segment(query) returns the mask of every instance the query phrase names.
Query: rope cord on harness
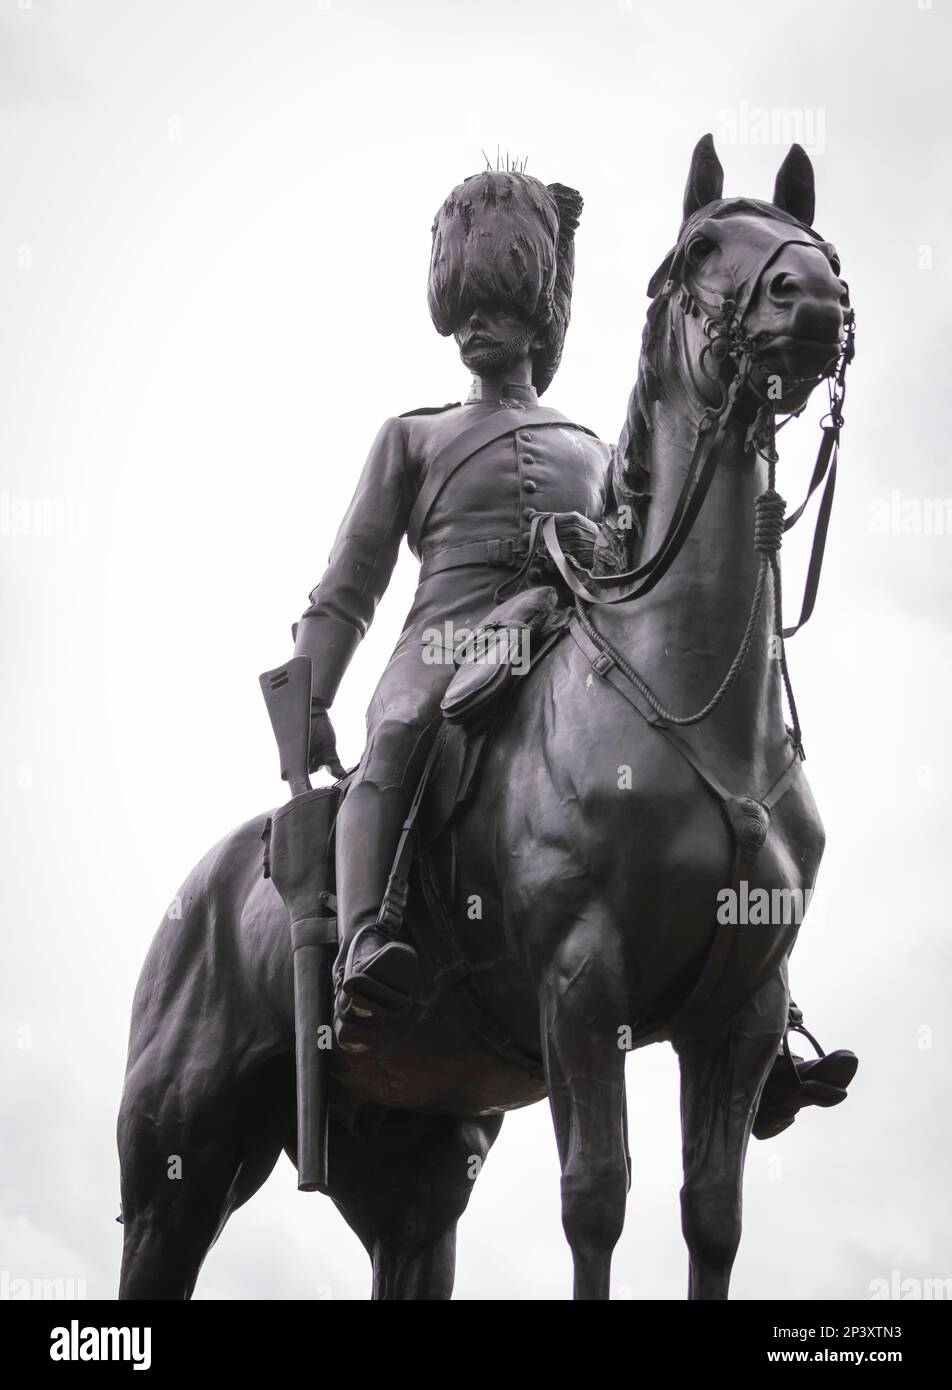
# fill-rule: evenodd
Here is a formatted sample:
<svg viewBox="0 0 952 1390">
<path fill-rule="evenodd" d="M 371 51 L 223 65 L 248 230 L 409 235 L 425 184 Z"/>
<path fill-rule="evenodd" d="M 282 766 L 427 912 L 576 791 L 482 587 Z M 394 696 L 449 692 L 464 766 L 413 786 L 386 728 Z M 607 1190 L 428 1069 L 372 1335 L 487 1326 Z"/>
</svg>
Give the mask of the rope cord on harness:
<svg viewBox="0 0 952 1390">
<path fill-rule="evenodd" d="M 775 491 L 776 452 L 772 449 L 768 457 L 768 489 L 756 499 L 757 521 L 755 528 L 755 546 L 768 556 L 773 582 L 773 639 L 776 644 L 783 686 L 791 719 L 790 735 L 795 748 L 802 754 L 802 733 L 787 660 L 783 624 L 782 583 L 779 553 L 785 529 L 786 502 Z"/>
<path fill-rule="evenodd" d="M 770 561 L 766 556 L 761 559 L 744 634 L 731 665 L 713 696 L 701 709 L 692 715 L 680 716 L 668 710 L 624 657 L 590 621 L 587 610 L 580 599 L 575 598 L 575 607 L 580 625 L 595 645 L 610 658 L 642 695 L 653 711 L 666 723 L 678 726 L 689 726 L 702 722 L 719 706 L 733 685 L 745 662 L 756 631 L 756 627 L 763 601 Z"/>
<path fill-rule="evenodd" d="M 686 716 L 676 715 L 667 709 L 625 658 L 593 624 L 580 598 L 575 597 L 575 608 L 580 624 L 593 643 L 614 663 L 639 691 L 650 707 L 665 723 L 682 727 L 700 723 L 719 706 L 733 685 L 749 654 L 763 602 L 768 572 L 773 575 L 774 622 L 783 680 L 793 723 L 793 740 L 796 747 L 801 747 L 800 729 L 782 638 L 782 599 L 778 553 L 783 539 L 786 503 L 774 487 L 775 460 L 771 456 L 768 488 L 755 498 L 754 548 L 761 556 L 745 630 L 731 665 L 711 699 L 696 713 Z"/>
</svg>

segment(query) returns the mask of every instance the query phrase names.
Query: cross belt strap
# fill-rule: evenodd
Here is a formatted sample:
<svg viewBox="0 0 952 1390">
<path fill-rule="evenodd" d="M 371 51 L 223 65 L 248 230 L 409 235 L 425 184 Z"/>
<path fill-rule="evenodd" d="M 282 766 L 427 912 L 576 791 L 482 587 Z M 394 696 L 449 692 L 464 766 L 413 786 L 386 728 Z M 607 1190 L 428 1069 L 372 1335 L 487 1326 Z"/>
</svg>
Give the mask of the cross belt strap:
<svg viewBox="0 0 952 1390">
<path fill-rule="evenodd" d="M 450 440 L 436 456 L 430 465 L 412 509 L 407 528 L 408 542 L 413 553 L 419 557 L 423 526 L 439 494 L 451 476 L 479 450 L 499 439 L 523 429 L 553 426 L 579 430 L 595 437 L 593 431 L 571 421 L 554 409 L 539 406 L 521 409 L 506 407 L 485 416 Z"/>
</svg>

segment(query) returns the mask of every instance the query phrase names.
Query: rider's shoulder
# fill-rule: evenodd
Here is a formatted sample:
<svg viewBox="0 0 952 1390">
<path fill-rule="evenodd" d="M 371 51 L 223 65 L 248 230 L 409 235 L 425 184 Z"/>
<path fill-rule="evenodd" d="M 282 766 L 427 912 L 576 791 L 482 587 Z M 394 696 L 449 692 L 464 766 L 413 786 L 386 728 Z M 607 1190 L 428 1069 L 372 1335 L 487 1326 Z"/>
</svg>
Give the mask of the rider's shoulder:
<svg viewBox="0 0 952 1390">
<path fill-rule="evenodd" d="M 396 422 L 403 431 L 405 444 L 410 453 L 415 455 L 432 447 L 432 441 L 442 439 L 456 428 L 455 422 L 463 414 L 464 408 L 460 402 L 451 402 L 440 406 L 427 406 L 404 412 L 396 418 Z"/>
<path fill-rule="evenodd" d="M 441 414 L 447 411 L 459 408 L 462 402 L 457 401 L 438 406 L 428 406 L 420 407 L 401 413 L 398 418 L 403 419 L 420 416 L 425 416 Z"/>
</svg>

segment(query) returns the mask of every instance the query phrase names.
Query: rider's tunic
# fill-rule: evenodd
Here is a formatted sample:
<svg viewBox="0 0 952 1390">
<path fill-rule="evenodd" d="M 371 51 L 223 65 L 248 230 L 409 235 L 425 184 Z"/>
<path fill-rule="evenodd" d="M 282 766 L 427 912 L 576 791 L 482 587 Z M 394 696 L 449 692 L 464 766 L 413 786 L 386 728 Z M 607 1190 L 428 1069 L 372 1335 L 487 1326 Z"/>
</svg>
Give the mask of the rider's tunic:
<svg viewBox="0 0 952 1390">
<path fill-rule="evenodd" d="M 406 785 L 416 773 L 439 714 L 440 700 L 454 672 L 451 644 L 436 661 L 443 632 L 475 627 L 494 605 L 495 589 L 514 569 L 487 559 L 426 574 L 426 563 L 435 556 L 475 541 L 523 543 L 535 512 L 576 511 L 594 520 L 601 517 L 610 497 L 613 448 L 569 423 L 520 429 L 482 447 L 450 476 L 431 507 L 417 542 L 424 569 L 399 641 L 378 684 L 367 712 L 368 740 L 356 779 L 384 786 Z M 507 388 L 506 398 L 476 388 L 466 404 L 386 420 L 377 435 L 306 616 L 329 616 L 349 623 L 363 636 L 390 579 L 415 500 L 432 461 L 451 439 L 483 417 L 504 408 L 513 411 L 513 419 L 538 401 L 532 387 Z"/>
</svg>

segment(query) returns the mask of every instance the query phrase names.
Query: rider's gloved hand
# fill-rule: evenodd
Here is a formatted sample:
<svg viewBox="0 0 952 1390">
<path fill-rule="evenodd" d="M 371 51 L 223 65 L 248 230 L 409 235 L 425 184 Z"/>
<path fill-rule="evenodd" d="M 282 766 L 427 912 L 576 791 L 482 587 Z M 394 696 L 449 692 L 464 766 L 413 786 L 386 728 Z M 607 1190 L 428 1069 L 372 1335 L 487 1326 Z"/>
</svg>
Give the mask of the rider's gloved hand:
<svg viewBox="0 0 952 1390">
<path fill-rule="evenodd" d="M 606 522 L 596 523 L 576 511 L 556 514 L 556 528 L 563 550 L 585 569 L 597 574 L 619 573 L 625 570 L 627 558 L 625 542 L 619 533 Z"/>
<path fill-rule="evenodd" d="M 309 772 L 313 774 L 326 767 L 335 778 L 343 778 L 347 771 L 339 761 L 336 744 L 336 735 L 325 705 L 312 696 L 311 708 L 309 754 Z"/>
<path fill-rule="evenodd" d="M 576 511 L 556 513 L 556 528 L 559 541 L 564 551 L 586 569 L 592 569 L 593 565 L 595 545 L 600 531 L 597 524 Z"/>
</svg>

